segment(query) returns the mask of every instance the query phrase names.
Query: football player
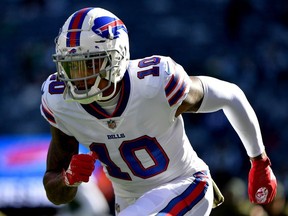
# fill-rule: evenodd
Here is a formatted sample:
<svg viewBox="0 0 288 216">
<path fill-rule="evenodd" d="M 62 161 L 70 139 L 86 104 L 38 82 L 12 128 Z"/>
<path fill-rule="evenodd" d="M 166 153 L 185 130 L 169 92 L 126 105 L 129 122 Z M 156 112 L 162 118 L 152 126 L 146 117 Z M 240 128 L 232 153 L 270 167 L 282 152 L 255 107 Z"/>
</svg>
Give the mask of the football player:
<svg viewBox="0 0 288 216">
<path fill-rule="evenodd" d="M 43 117 L 50 123 L 52 138 L 47 157 L 47 167 L 43 180 L 47 196 L 53 204 L 62 204 L 72 201 L 77 191 L 77 187 L 83 182 L 88 182 L 94 168 L 95 159 L 99 160 L 112 183 L 115 195 L 115 210 L 117 216 L 178 215 L 209 215 L 212 209 L 224 200 L 213 182 L 207 164 L 198 157 L 186 135 L 182 115 L 185 112 L 204 113 L 222 110 L 241 139 L 252 164 L 249 174 L 248 192 L 251 203 L 268 204 L 275 196 L 277 184 L 276 179 L 270 167 L 271 163 L 265 151 L 257 118 L 242 90 L 234 84 L 206 76 L 188 76 L 183 68 L 169 57 L 156 55 L 134 60 L 130 60 L 127 28 L 117 16 L 102 8 L 83 8 L 70 16 L 63 25 L 56 41 L 56 53 L 53 57 L 57 67 L 57 73 L 51 74 L 43 84 L 41 110 Z M 89 149 L 89 154 L 78 154 L 79 142 Z M 221 199 L 216 203 L 212 202 L 217 195 Z"/>
</svg>

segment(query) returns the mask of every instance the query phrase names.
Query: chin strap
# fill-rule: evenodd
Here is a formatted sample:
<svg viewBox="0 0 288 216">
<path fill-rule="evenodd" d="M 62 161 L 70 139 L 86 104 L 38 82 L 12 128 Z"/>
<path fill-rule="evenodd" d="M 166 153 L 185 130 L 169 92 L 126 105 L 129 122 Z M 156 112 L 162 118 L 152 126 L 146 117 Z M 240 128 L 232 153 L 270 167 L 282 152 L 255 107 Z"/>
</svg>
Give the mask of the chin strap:
<svg viewBox="0 0 288 216">
<path fill-rule="evenodd" d="M 101 101 L 102 100 L 103 101 L 108 100 L 112 98 L 113 98 L 114 94 L 115 95 L 117 88 L 117 83 L 116 82 L 112 83 L 114 84 L 113 88 L 113 92 L 109 95 L 107 96 L 103 96 L 103 93 L 100 98 L 99 96 L 99 99 L 95 100 L 97 101 Z"/>
</svg>

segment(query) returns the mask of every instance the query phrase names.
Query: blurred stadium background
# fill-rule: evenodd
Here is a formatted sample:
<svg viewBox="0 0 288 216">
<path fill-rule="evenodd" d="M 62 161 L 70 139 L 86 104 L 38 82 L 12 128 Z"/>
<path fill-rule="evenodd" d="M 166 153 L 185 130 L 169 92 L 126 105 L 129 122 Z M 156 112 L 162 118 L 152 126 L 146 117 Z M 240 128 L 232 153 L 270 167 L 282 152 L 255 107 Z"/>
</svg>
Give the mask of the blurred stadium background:
<svg viewBox="0 0 288 216">
<path fill-rule="evenodd" d="M 247 204 L 247 175 L 250 164 L 239 139 L 221 112 L 202 115 L 184 114 L 186 128 L 194 147 L 202 158 L 209 164 L 213 175 L 226 197 L 226 204 L 213 211 L 212 215 L 261 215 L 287 215 L 284 210 L 288 193 L 288 141 L 288 7 L 288 0 L 140 0 L 136 1 L 126 0 L 119 1 L 111 0 L 78 1 L 72 0 L 0 0 L 0 39 L 3 43 L 0 48 L 0 84 L 1 88 L 0 101 L 1 118 L 0 125 L 0 209 L 6 216 L 17 215 L 25 210 L 31 215 L 56 215 L 55 207 L 46 200 L 41 181 L 45 166 L 45 154 L 49 141 L 49 126 L 41 116 L 39 110 L 41 84 L 49 74 L 56 71 L 51 56 L 54 52 L 54 39 L 57 35 L 61 26 L 69 15 L 80 8 L 92 6 L 104 7 L 119 16 L 127 26 L 130 35 L 131 59 L 157 54 L 170 56 L 184 67 L 192 75 L 206 75 L 213 76 L 236 83 L 243 89 L 256 112 L 261 126 L 264 141 L 280 186 L 277 199 L 273 205 L 263 208 Z"/>
</svg>

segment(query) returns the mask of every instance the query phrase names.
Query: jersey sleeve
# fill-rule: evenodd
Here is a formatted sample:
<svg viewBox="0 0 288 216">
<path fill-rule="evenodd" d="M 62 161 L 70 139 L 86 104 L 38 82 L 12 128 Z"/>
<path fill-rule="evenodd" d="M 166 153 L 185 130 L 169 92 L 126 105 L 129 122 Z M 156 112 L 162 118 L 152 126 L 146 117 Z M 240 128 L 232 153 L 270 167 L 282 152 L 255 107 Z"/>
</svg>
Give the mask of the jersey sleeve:
<svg viewBox="0 0 288 216">
<path fill-rule="evenodd" d="M 61 89 L 60 82 L 56 80 L 56 74 L 53 74 L 48 77 L 46 81 L 43 82 L 41 89 L 42 94 L 41 99 L 40 110 L 41 114 L 48 123 L 54 127 L 58 128 L 59 129 L 65 133 L 65 134 L 70 135 L 69 131 L 57 120 L 56 110 L 54 108 L 57 103 L 57 100 L 62 96 L 61 92 L 62 93 L 64 89 L 63 84 Z"/>
<path fill-rule="evenodd" d="M 165 75 L 164 84 L 165 95 L 167 99 L 169 106 L 174 110 L 174 114 L 179 106 L 181 105 L 182 101 L 186 98 L 189 91 L 191 81 L 188 75 L 182 66 L 178 64 L 173 60 L 169 57 L 166 57 Z"/>
</svg>

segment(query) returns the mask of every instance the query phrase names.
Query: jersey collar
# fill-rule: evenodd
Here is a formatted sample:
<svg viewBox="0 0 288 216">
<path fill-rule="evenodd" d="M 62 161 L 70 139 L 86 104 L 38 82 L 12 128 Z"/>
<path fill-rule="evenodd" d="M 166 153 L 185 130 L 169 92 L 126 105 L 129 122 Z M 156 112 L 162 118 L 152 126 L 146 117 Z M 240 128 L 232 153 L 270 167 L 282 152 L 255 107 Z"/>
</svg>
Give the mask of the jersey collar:
<svg viewBox="0 0 288 216">
<path fill-rule="evenodd" d="M 121 116 L 125 109 L 127 105 L 130 94 L 131 87 L 129 73 L 126 71 L 123 78 L 122 83 L 119 101 L 118 102 L 116 107 L 114 111 L 111 115 L 106 112 L 97 102 L 95 102 L 88 104 L 81 104 L 82 107 L 90 114 L 98 119 L 102 119 L 109 118 L 117 117 Z"/>
</svg>

